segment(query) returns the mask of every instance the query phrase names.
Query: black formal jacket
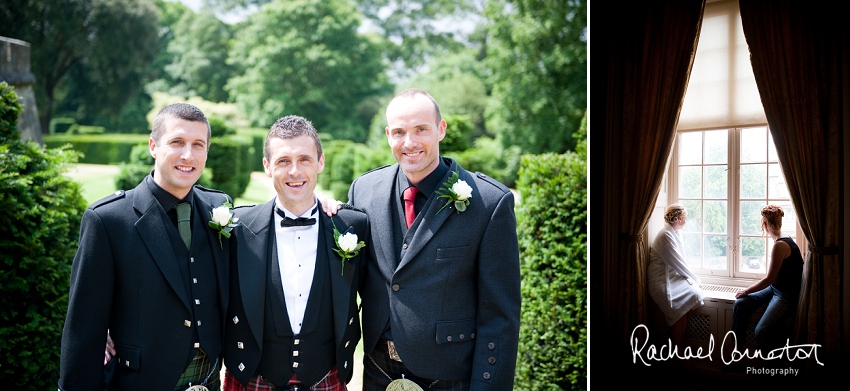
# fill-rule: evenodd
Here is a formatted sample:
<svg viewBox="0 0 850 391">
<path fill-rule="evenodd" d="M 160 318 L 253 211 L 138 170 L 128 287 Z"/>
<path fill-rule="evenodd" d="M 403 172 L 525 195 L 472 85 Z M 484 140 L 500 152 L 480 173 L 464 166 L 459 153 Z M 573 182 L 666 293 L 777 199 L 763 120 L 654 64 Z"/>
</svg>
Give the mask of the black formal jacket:
<svg viewBox="0 0 850 391">
<path fill-rule="evenodd" d="M 237 260 L 232 271 L 231 301 L 226 322 L 224 355 L 226 368 L 245 386 L 254 375 L 263 353 L 263 348 L 267 279 L 270 261 L 277 258 L 269 254 L 270 229 L 272 228 L 275 199 L 266 203 L 250 207 L 236 208 L 238 227 L 234 230 L 236 235 Z M 369 223 L 366 214 L 361 211 L 343 208 L 334 217 L 334 223 L 339 233 L 353 232 L 368 245 L 356 257 L 345 260 L 344 267 L 341 259 L 333 249 L 335 245 L 332 220 L 320 210 L 318 223 L 320 235 L 325 235 L 326 252 L 318 251 L 317 258 L 326 253 L 330 258 L 315 260 L 319 262 L 329 262 L 334 324 L 328 326 L 334 328 L 336 351 L 336 363 L 341 381 L 348 383 L 352 377 L 353 356 L 354 350 L 360 340 L 360 322 L 357 301 L 357 290 L 362 268 L 368 258 L 370 239 Z M 289 363 L 289 357 L 282 357 L 280 362 Z"/>
<path fill-rule="evenodd" d="M 400 247 L 394 241 L 394 233 L 401 230 L 403 211 L 395 197 L 402 192 L 395 189 L 397 175 L 403 175 L 397 164 L 379 168 L 362 175 L 353 182 L 349 191 L 349 203 L 370 215 L 373 245 L 370 250 L 373 263 L 368 267 L 360 288 L 363 324 L 364 352 L 371 354 L 389 321 L 395 346 L 405 366 L 417 376 L 441 380 L 470 380 L 472 390 L 512 390 L 517 353 L 521 303 L 519 257 L 513 194 L 505 186 L 481 173 L 469 173 L 451 159 L 443 158 L 450 169 L 440 183 L 444 183 L 454 171 L 473 189 L 470 204 L 464 212 L 459 213 L 451 206 L 439 211 L 446 201 L 434 192 L 417 216 Z"/>
<path fill-rule="evenodd" d="M 193 303 L 179 268 L 171 241 L 181 240 L 176 228 L 150 190 L 144 180 L 135 189 L 117 192 L 92 204 L 84 213 L 81 225 L 79 246 L 73 262 L 68 310 L 62 337 L 59 389 L 69 391 L 104 389 L 104 349 L 108 329 L 114 342 L 117 353 L 110 363 L 111 389 L 126 391 L 172 390 L 185 368 L 194 348 Z M 207 226 L 211 210 L 232 199 L 224 193 L 194 186 L 194 216 L 201 216 L 202 220 L 193 219 L 193 242 L 201 239 L 200 235 L 207 235 L 213 260 L 197 260 L 213 263 L 219 291 L 220 314 L 225 314 L 228 300 L 230 249 L 230 241 L 224 238 L 220 245 L 217 232 Z"/>
</svg>

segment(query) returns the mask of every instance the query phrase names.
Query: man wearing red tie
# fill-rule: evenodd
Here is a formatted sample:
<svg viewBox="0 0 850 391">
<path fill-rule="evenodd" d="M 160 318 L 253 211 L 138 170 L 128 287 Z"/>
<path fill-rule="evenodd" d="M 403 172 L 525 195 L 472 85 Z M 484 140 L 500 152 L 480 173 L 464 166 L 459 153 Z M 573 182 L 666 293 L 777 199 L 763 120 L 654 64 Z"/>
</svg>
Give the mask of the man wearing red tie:
<svg viewBox="0 0 850 391">
<path fill-rule="evenodd" d="M 370 171 L 355 180 L 349 189 L 349 203 L 365 211 L 370 216 L 372 244 L 368 249 L 372 259 L 360 288 L 363 312 L 364 366 L 363 391 L 385 390 L 391 383 L 435 391 L 462 390 L 512 390 L 517 352 L 520 312 L 520 284 L 519 257 L 513 195 L 505 186 L 484 174 L 467 172 L 456 161 L 439 156 L 439 143 L 448 131 L 435 100 L 426 91 L 411 89 L 398 93 L 386 109 L 386 135 L 397 163 Z"/>
</svg>

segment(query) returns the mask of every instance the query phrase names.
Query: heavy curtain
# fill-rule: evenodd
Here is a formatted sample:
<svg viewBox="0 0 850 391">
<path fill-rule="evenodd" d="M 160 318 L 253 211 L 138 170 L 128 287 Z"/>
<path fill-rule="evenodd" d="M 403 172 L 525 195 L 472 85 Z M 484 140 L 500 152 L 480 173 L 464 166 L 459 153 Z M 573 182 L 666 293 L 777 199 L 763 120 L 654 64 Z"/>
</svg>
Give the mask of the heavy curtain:
<svg viewBox="0 0 850 391">
<path fill-rule="evenodd" d="M 591 45 L 593 62 L 602 65 L 596 70 L 605 70 L 600 88 L 593 89 L 605 95 L 598 100 L 604 113 L 592 117 L 591 128 L 602 127 L 591 136 L 600 135 L 603 146 L 603 178 L 601 192 L 603 236 L 594 248 L 602 250 L 602 257 L 591 266 L 591 293 L 598 292 L 593 301 L 593 323 L 601 319 L 603 332 L 594 334 L 593 354 L 601 358 L 622 357 L 632 331 L 637 325 L 645 323 L 647 314 L 646 265 L 649 251 L 645 232 L 675 138 L 675 130 L 696 49 L 704 5 L 704 0 L 617 3 L 615 10 L 605 10 L 609 20 L 591 26 Z"/>
<path fill-rule="evenodd" d="M 774 143 L 800 224 L 810 245 L 810 251 L 806 257 L 801 295 L 798 308 L 795 337 L 796 343 L 822 344 L 820 361 L 835 368 L 840 358 L 840 351 L 849 331 L 842 329 L 842 275 L 844 220 L 845 211 L 842 196 L 844 139 L 850 132 L 850 63 L 848 59 L 848 24 L 835 8 L 823 2 L 739 0 L 740 9 L 745 36 L 751 52 L 751 63 Z M 809 367 L 815 360 L 808 360 Z"/>
</svg>

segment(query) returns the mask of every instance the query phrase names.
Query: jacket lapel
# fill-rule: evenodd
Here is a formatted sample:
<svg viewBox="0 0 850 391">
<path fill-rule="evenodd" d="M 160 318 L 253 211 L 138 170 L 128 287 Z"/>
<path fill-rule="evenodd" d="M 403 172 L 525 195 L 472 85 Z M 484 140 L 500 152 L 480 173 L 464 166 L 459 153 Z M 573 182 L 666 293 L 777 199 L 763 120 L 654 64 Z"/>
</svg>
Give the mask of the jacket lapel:
<svg viewBox="0 0 850 391">
<path fill-rule="evenodd" d="M 412 238 L 409 241 L 409 246 L 399 264 L 398 269 L 400 269 L 412 260 L 428 243 L 451 216 L 457 213 L 454 207 L 450 206 L 440 210 L 445 203 L 444 199 L 440 199 L 436 193 L 434 193 L 428 203 L 426 210 L 419 212 L 422 219 Z M 449 172 L 440 182 L 440 188 L 455 170 L 459 170 L 459 180 L 466 181 L 469 185 L 473 187 L 473 194 L 477 194 L 477 189 L 475 189 L 475 184 L 469 173 L 464 170 L 459 169 L 458 163 L 452 160 Z"/>
<path fill-rule="evenodd" d="M 177 265 L 177 259 L 172 248 L 170 239 L 166 229 L 162 229 L 172 223 L 167 221 L 165 212 L 149 190 L 145 181 L 135 188 L 134 207 L 141 215 L 135 226 L 146 247 L 150 253 L 153 260 L 157 265 L 174 292 L 185 306 L 187 310 L 192 310 L 189 306 L 189 299 Z"/>
<path fill-rule="evenodd" d="M 325 236 L 325 251 L 330 272 L 330 278 L 335 328 L 335 337 L 337 346 L 342 342 L 347 324 L 349 315 L 349 303 L 351 292 L 351 285 L 354 273 L 354 267 L 349 261 L 345 261 L 344 268 L 341 257 L 334 250 L 336 246 L 333 232 L 334 222 L 338 231 L 342 234 L 346 233 L 349 228 L 338 216 L 334 216 L 332 224 L 331 218 L 325 214 L 320 212 L 321 233 Z M 317 258 L 317 262 L 321 261 Z"/>
<path fill-rule="evenodd" d="M 371 236 L 372 243 L 375 247 L 376 261 L 382 264 L 380 270 L 387 272 L 391 275 L 396 268 L 397 262 L 399 255 L 395 246 L 394 239 L 394 231 L 400 228 L 397 221 L 392 218 L 395 214 L 392 209 L 396 207 L 393 190 L 384 192 L 376 192 L 374 197 L 370 197 L 372 203 L 367 210 L 373 212 L 368 215 L 371 221 L 372 227 L 380 227 L 372 230 L 381 234 Z M 396 179 L 396 175 L 400 175 L 400 171 L 396 163 L 391 170 L 387 170 L 386 176 L 381 180 L 391 183 L 395 183 Z"/>
<path fill-rule="evenodd" d="M 237 233 L 237 256 L 239 287 L 248 324 L 256 340 L 258 346 L 262 346 L 264 321 L 265 301 L 265 289 L 267 285 L 267 273 L 269 263 L 274 256 L 269 253 L 270 245 L 270 234 L 269 230 L 273 222 L 272 218 L 274 198 L 265 204 L 252 208 L 241 218 L 236 229 Z"/>
<path fill-rule="evenodd" d="M 204 227 L 200 234 L 210 234 L 209 241 L 213 258 L 213 263 L 216 267 L 216 273 L 219 290 L 219 297 L 222 308 L 227 308 L 227 304 L 229 300 L 229 272 L 230 268 L 228 255 L 230 242 L 227 238 L 219 237 L 218 232 L 209 227 L 208 222 L 211 218 L 211 211 L 222 204 L 214 205 L 211 202 L 220 202 L 213 197 L 208 197 L 199 191 L 195 191 L 195 199 L 199 206 L 199 210 L 201 215 L 201 222 Z M 230 200 L 224 196 L 219 201 L 223 203 Z"/>
</svg>

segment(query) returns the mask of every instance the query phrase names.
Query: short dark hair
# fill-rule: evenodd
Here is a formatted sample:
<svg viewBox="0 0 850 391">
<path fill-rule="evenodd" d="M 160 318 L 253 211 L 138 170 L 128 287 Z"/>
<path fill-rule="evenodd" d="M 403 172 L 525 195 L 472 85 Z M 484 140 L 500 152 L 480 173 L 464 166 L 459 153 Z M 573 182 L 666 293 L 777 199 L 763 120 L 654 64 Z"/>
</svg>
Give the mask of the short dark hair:
<svg viewBox="0 0 850 391">
<path fill-rule="evenodd" d="M 290 115 L 279 119 L 271 126 L 266 138 L 263 151 L 265 159 L 270 160 L 271 154 L 269 143 L 271 138 L 290 139 L 305 135 L 311 137 L 315 144 L 318 153 L 317 157 L 321 157 L 323 153 L 322 143 L 319 138 L 317 131 L 309 120 L 296 115 Z"/>
<path fill-rule="evenodd" d="M 434 98 L 427 92 L 423 90 L 414 88 L 410 88 L 402 91 L 398 93 L 394 96 L 392 100 L 402 97 L 411 98 L 417 95 L 422 95 L 428 98 L 432 103 L 434 107 L 436 118 L 436 122 L 440 123 L 442 120 L 441 114 L 439 106 Z"/>
<path fill-rule="evenodd" d="M 165 132 L 165 123 L 170 119 L 175 118 L 193 122 L 201 122 L 205 124 L 207 128 L 207 149 L 209 149 L 209 142 L 211 135 L 210 125 L 208 120 L 202 111 L 193 105 L 185 103 L 177 103 L 166 106 L 158 112 L 154 120 L 153 128 L 150 135 L 156 144 Z"/>
</svg>

